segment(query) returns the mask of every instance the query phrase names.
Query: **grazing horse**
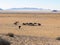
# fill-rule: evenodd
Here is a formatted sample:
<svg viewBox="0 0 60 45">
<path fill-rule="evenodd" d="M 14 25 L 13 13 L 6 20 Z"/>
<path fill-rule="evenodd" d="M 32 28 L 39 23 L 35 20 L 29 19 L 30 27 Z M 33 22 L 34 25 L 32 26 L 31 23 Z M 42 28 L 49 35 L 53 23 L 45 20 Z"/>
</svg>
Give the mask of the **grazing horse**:
<svg viewBox="0 0 60 45">
<path fill-rule="evenodd" d="M 32 23 L 28 23 L 29 26 L 34 26 L 34 24 Z"/>
<path fill-rule="evenodd" d="M 19 26 L 19 30 L 21 27 L 22 26 Z"/>
<path fill-rule="evenodd" d="M 19 22 L 17 21 L 13 24 L 17 25 Z"/>
<path fill-rule="evenodd" d="M 23 23 L 23 25 L 26 25 L 26 23 Z"/>
<path fill-rule="evenodd" d="M 38 26 L 41 26 L 40 22 L 39 24 L 38 22 Z"/>
</svg>

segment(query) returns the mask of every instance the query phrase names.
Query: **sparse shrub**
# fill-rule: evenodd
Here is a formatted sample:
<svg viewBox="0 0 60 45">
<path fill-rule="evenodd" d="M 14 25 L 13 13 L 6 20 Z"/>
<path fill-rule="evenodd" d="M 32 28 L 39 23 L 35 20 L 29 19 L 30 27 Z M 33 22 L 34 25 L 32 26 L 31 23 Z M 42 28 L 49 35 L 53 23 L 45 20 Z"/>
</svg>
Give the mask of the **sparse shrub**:
<svg viewBox="0 0 60 45">
<path fill-rule="evenodd" d="M 0 45 L 9 45 L 12 44 L 8 41 L 4 39 L 0 38 Z"/>
<path fill-rule="evenodd" d="M 57 37 L 56 40 L 60 40 L 60 37 Z"/>
<path fill-rule="evenodd" d="M 8 33 L 7 36 L 12 37 L 14 37 L 14 34 L 12 33 Z"/>
</svg>

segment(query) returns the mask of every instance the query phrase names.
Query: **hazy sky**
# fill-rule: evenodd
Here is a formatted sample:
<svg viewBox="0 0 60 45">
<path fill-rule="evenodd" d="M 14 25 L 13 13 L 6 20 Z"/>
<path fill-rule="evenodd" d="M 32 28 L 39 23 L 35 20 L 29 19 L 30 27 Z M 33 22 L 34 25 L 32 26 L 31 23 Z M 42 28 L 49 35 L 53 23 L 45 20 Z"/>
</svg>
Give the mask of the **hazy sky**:
<svg viewBox="0 0 60 45">
<path fill-rule="evenodd" d="M 6 9 L 11 8 L 15 8 L 28 7 L 38 8 L 51 9 L 59 9 L 60 11 L 60 0 L 0 0 L 0 8 Z"/>
</svg>

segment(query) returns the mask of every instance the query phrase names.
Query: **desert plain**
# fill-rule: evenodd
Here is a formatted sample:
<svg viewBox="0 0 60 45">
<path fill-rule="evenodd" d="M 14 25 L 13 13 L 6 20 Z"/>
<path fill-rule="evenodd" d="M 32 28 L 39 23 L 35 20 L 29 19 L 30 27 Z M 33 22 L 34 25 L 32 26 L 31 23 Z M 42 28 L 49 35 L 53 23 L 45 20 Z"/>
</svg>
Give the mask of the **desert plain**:
<svg viewBox="0 0 60 45">
<path fill-rule="evenodd" d="M 9 33 L 13 33 L 17 35 L 22 35 L 31 36 L 44 37 L 55 38 L 60 36 L 60 13 L 21 13 L 17 14 L 0 14 L 0 33 L 5 33 L 3 34 Z M 26 26 L 21 24 L 23 23 L 39 23 L 42 25 L 40 26 Z M 14 25 L 14 21 L 15 22 L 18 21 L 19 22 L 18 25 Z M 21 28 L 19 29 L 18 27 L 20 24 Z"/>
<path fill-rule="evenodd" d="M 5 40 L 8 40 L 9 42 L 11 42 L 11 45 L 60 45 L 60 41 L 59 40 L 60 40 L 60 13 L 0 13 L 0 38 L 5 39 Z M 39 25 L 39 26 L 31 26 L 31 25 L 30 26 L 29 25 L 23 25 L 23 23 L 38 23 L 42 25 Z M 13 33 L 14 34 L 14 37 L 11 37 L 9 35 L 7 36 L 8 33 Z M 57 40 L 57 37 L 59 37 L 59 39 Z M 19 26 L 22 26 L 19 28 Z M 15 24 L 17 22 L 17 24 Z M 0 42 L 0 44 L 2 43 Z M 0 41 L 1 41 L 1 40 Z"/>
</svg>

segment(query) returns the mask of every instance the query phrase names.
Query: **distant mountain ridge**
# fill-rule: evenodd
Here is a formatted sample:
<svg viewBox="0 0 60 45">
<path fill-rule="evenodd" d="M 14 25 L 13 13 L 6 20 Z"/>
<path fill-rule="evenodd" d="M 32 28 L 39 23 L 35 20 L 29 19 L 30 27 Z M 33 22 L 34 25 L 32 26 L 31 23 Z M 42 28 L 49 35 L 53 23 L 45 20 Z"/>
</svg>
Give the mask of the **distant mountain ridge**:
<svg viewBox="0 0 60 45">
<path fill-rule="evenodd" d="M 10 10 L 42 10 L 42 8 L 10 8 L 12 9 L 7 9 Z"/>
<path fill-rule="evenodd" d="M 41 8 L 13 8 L 5 9 L 5 10 L 0 8 L 0 13 L 60 13 L 60 10 L 54 10 Z"/>
<path fill-rule="evenodd" d="M 0 10 L 4 10 L 2 9 L 0 8 Z"/>
</svg>

